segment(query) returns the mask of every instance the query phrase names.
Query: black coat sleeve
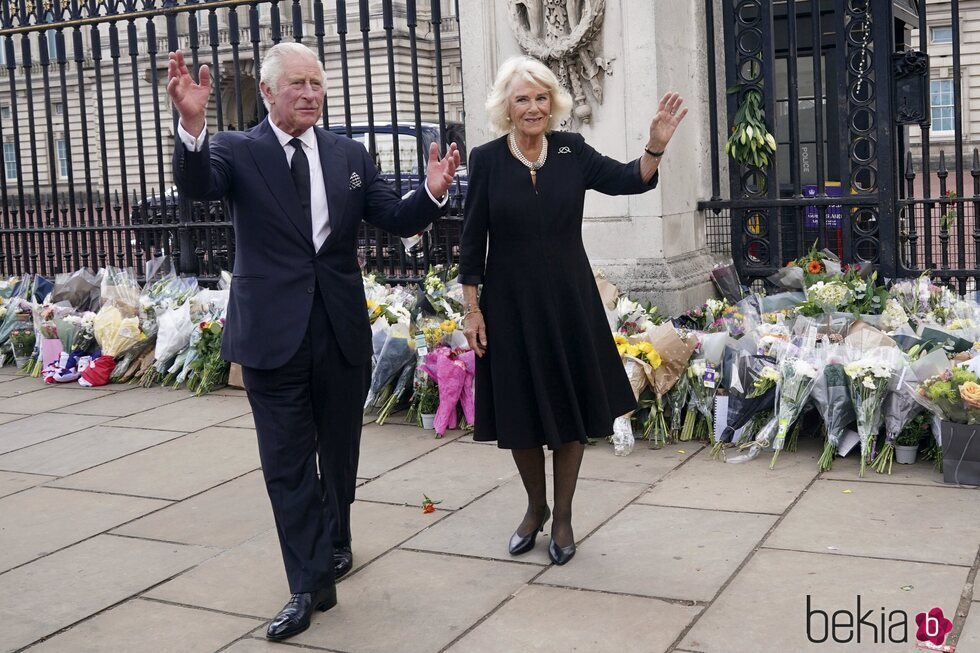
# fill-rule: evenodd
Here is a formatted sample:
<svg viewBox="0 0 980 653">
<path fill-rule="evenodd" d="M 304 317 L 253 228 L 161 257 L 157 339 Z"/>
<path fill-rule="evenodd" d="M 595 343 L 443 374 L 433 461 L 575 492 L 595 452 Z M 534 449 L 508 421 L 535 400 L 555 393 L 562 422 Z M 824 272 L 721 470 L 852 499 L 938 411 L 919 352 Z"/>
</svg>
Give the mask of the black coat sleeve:
<svg viewBox="0 0 980 653">
<path fill-rule="evenodd" d="M 582 167 L 584 181 L 586 188 L 595 190 L 608 195 L 623 195 L 644 193 L 656 187 L 659 177 L 659 170 L 654 174 L 649 183 L 644 183 L 640 169 L 639 158 L 625 164 L 599 153 L 587 143 L 580 134 L 572 134 L 575 141 L 574 149 Z"/>
<path fill-rule="evenodd" d="M 468 184 L 464 207 L 464 221 L 461 239 L 459 282 L 468 285 L 479 285 L 483 280 L 487 250 L 487 242 L 489 230 L 489 207 L 488 184 L 489 168 L 484 166 L 484 153 L 478 148 L 474 148 L 470 154 L 468 169 Z"/>
<path fill-rule="evenodd" d="M 217 200 L 222 198 L 232 190 L 232 182 L 233 158 L 231 144 L 228 137 L 218 133 L 213 140 L 207 137 L 199 152 L 190 152 L 179 138 L 176 139 L 173 161 L 175 183 L 181 193 L 192 200 Z"/>
</svg>

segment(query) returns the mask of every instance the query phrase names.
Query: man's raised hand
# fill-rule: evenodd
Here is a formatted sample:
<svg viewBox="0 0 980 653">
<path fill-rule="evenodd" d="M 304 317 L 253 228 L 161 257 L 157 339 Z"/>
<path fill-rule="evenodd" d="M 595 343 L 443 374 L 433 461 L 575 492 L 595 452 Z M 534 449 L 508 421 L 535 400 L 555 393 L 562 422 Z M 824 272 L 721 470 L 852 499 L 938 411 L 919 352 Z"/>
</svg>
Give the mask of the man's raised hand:
<svg viewBox="0 0 980 653">
<path fill-rule="evenodd" d="M 460 164 L 460 155 L 455 141 L 450 146 L 446 156 L 440 160 L 438 144 L 434 143 L 430 144 L 426 177 L 426 181 L 429 192 L 436 198 L 440 198 L 445 195 L 452 184 L 456 170 Z"/>
<path fill-rule="evenodd" d="M 201 133 L 205 125 L 205 112 L 211 92 L 211 79 L 208 65 L 202 65 L 199 70 L 199 77 L 200 83 L 195 83 L 185 62 L 182 52 L 169 52 L 167 92 L 179 114 L 182 127 L 195 138 Z"/>
</svg>

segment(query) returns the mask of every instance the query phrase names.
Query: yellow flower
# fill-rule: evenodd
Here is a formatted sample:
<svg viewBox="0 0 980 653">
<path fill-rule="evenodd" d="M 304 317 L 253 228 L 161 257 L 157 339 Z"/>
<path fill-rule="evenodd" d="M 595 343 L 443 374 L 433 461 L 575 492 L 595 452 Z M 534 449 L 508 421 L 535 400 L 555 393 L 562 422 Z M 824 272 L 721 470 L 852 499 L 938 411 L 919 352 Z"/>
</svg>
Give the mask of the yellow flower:
<svg viewBox="0 0 980 653">
<path fill-rule="evenodd" d="M 651 351 L 646 356 L 647 361 L 653 369 L 657 369 L 662 365 L 662 361 L 661 357 L 657 351 L 651 347 Z"/>
<path fill-rule="evenodd" d="M 619 347 L 628 344 L 627 338 L 621 334 L 617 333 L 614 336 L 614 340 L 618 348 Z"/>
<path fill-rule="evenodd" d="M 645 354 L 649 354 L 655 351 L 651 343 L 646 341 L 643 341 L 637 344 L 639 351 Z"/>
<path fill-rule="evenodd" d="M 457 326 L 455 320 L 445 320 L 440 324 L 440 328 L 443 332 L 450 333 L 456 330 Z"/>
</svg>

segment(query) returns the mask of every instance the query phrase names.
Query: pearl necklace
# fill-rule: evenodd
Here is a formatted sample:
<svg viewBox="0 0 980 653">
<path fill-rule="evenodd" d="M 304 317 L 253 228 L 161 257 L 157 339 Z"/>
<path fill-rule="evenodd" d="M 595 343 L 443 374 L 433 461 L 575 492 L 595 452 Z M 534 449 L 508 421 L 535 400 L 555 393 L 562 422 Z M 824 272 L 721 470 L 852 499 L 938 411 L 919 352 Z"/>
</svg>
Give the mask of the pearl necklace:
<svg viewBox="0 0 980 653">
<path fill-rule="evenodd" d="M 518 146 L 515 131 L 511 131 L 508 137 L 508 142 L 511 152 L 522 164 L 528 168 L 533 182 L 536 178 L 536 173 L 546 162 L 548 151 L 548 143 L 547 138 L 543 136 L 541 150 L 540 154 L 535 162 L 530 161 L 522 152 Z"/>
</svg>

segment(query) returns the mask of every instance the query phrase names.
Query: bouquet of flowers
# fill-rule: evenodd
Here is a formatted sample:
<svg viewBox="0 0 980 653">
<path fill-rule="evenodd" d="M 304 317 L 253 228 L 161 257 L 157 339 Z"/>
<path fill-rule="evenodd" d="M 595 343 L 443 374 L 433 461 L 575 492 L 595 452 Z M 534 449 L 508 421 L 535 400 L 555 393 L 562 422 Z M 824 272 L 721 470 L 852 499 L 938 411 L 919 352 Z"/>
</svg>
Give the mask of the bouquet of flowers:
<svg viewBox="0 0 980 653">
<path fill-rule="evenodd" d="M 101 282 L 101 291 L 102 306 L 115 306 L 124 317 L 136 316 L 139 310 L 141 289 L 132 270 L 106 266 Z"/>
<path fill-rule="evenodd" d="M 741 284 L 735 267 L 732 263 L 716 265 L 709 274 L 709 276 L 724 299 L 733 304 L 740 302 L 748 293 L 746 288 Z"/>
<path fill-rule="evenodd" d="M 817 281 L 806 288 L 806 302 L 800 305 L 798 309 L 799 313 L 806 316 L 815 316 L 824 313 L 831 313 L 842 310 L 853 301 L 853 294 L 849 286 L 842 280 L 837 277 L 826 281 Z"/>
<path fill-rule="evenodd" d="M 229 363 L 221 358 L 221 347 L 225 321 L 223 317 L 215 320 L 207 320 L 198 324 L 198 335 L 193 345 L 194 354 L 189 363 L 190 372 L 186 381 L 188 390 L 199 396 L 210 392 L 226 383 L 229 370 Z"/>
<path fill-rule="evenodd" d="M 464 312 L 462 287 L 458 280 L 458 266 L 454 265 L 447 269 L 440 265 L 431 266 L 423 281 L 423 290 L 425 298 L 435 314 L 444 319 L 450 319 L 460 322 Z"/>
<path fill-rule="evenodd" d="M 178 305 L 170 308 L 160 306 L 153 309 L 155 314 L 156 336 L 153 364 L 144 372 L 139 381 L 144 387 L 149 387 L 163 380 L 178 354 L 189 347 L 196 330 L 200 328 L 200 323 L 193 322 L 191 318 L 190 303 L 186 301 Z"/>
<path fill-rule="evenodd" d="M 726 426 L 718 440 L 713 447 L 712 456 L 717 457 L 725 443 L 731 442 L 736 431 L 747 423 L 755 413 L 772 408 L 775 397 L 776 384 L 781 379 L 773 358 L 755 355 L 742 351 L 737 351 L 729 379 L 728 392 L 728 413 Z"/>
<path fill-rule="evenodd" d="M 901 353 L 897 348 L 887 347 L 880 347 L 870 350 L 856 352 L 851 362 L 844 366 L 844 370 L 848 380 L 848 389 L 855 410 L 857 426 L 861 447 L 861 463 L 860 474 L 863 478 L 868 461 L 873 454 L 876 437 L 882 425 L 883 417 L 882 407 L 893 374 L 901 363 Z"/>
<path fill-rule="evenodd" d="M 648 385 L 648 380 L 652 375 L 653 370 L 660 366 L 661 362 L 660 355 L 649 341 L 641 341 L 636 344 L 631 344 L 625 336 L 616 333 L 615 341 L 635 398 L 639 401 L 641 395 Z M 635 442 L 631 419 L 634 411 L 618 417 L 614 420 L 612 440 L 615 455 L 623 456 L 631 453 Z"/>
<path fill-rule="evenodd" d="M 660 358 L 661 363 L 655 368 L 651 365 L 648 378 L 648 382 L 654 393 L 655 403 L 651 408 L 651 416 L 644 435 L 651 438 L 651 447 L 663 446 L 667 443 L 668 431 L 664 410 L 664 397 L 685 372 L 691 356 L 697 344 L 697 339 L 692 335 L 679 333 L 669 321 L 655 327 L 644 334 L 646 340 Z"/>
<path fill-rule="evenodd" d="M 658 308 L 650 304 L 644 305 L 631 299 L 625 295 L 620 295 L 616 301 L 615 307 L 611 310 L 607 308 L 606 311 L 611 330 L 616 334 L 628 337 L 640 336 L 653 327 L 664 322 L 664 318 L 657 313 Z"/>
<path fill-rule="evenodd" d="M 35 350 L 36 338 L 35 332 L 32 326 L 28 328 L 16 328 L 11 331 L 9 335 L 9 341 L 12 353 L 16 366 L 21 369 L 27 370 L 28 366 L 32 364 Z"/>
<path fill-rule="evenodd" d="M 907 391 L 906 376 L 913 374 L 909 368 L 905 366 L 894 381 L 895 388 L 886 397 L 884 408 L 885 441 L 880 451 L 872 463 L 872 467 L 879 473 L 891 473 L 894 456 L 894 446 L 899 435 L 911 420 L 923 409 L 911 392 Z"/>
<path fill-rule="evenodd" d="M 419 427 L 423 427 L 422 415 L 435 415 L 439 406 L 439 393 L 438 386 L 434 379 L 422 370 L 418 370 L 414 385 L 414 389 L 409 410 L 406 419 L 407 423 L 416 423 Z"/>
<path fill-rule="evenodd" d="M 51 303 L 65 302 L 79 312 L 95 312 L 101 307 L 101 286 L 104 273 L 101 269 L 93 273 L 89 268 L 81 268 L 73 273 L 63 273 L 56 275 L 54 284 L 51 293 Z"/>
<path fill-rule="evenodd" d="M 475 421 L 475 409 L 472 388 L 475 371 L 475 354 L 471 350 L 463 351 L 454 351 L 446 347 L 441 347 L 427 354 L 421 366 L 423 371 L 434 380 L 438 388 L 438 408 L 435 413 L 434 426 L 438 438 L 443 437 L 447 429 L 455 429 L 458 425 L 457 406 L 461 404 L 464 419 L 468 425 Z"/>
<path fill-rule="evenodd" d="M 849 392 L 844 366 L 846 356 L 841 345 L 829 345 L 823 349 L 824 363 L 822 373 L 817 376 L 811 395 L 825 428 L 826 440 L 818 465 L 819 471 L 830 471 L 841 439 L 847 426 L 855 420 L 855 415 Z"/>
<path fill-rule="evenodd" d="M 791 425 L 795 422 L 812 392 L 816 379 L 821 371 L 816 365 L 812 349 L 806 347 L 793 351 L 785 352 L 778 364 L 780 379 L 777 384 L 776 399 L 777 432 L 773 445 L 775 450 L 771 462 L 770 469 L 774 468 L 777 459 L 784 446 L 785 439 Z"/>
<path fill-rule="evenodd" d="M 140 329 L 139 321 L 136 316 L 124 317 L 122 312 L 114 303 L 107 303 L 95 316 L 93 326 L 95 337 L 103 353 L 85 369 L 78 380 L 80 384 L 91 387 L 105 385 L 108 381 L 118 358 L 129 348 L 145 340 L 146 336 Z"/>
<path fill-rule="evenodd" d="M 409 327 L 407 323 L 398 322 L 390 327 L 380 351 L 373 371 L 369 390 L 364 407 L 365 412 L 374 408 L 381 409 L 389 399 L 395 384 L 404 368 L 416 360 L 416 351 L 413 343 L 409 337 Z"/>
</svg>

